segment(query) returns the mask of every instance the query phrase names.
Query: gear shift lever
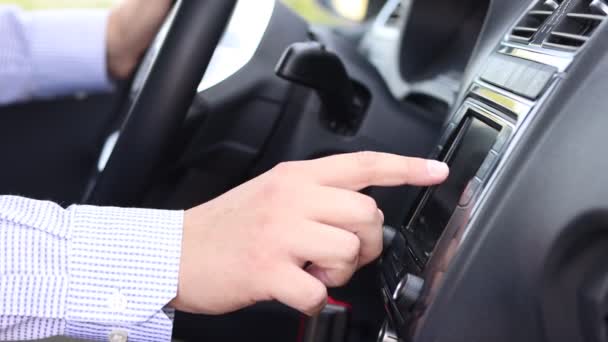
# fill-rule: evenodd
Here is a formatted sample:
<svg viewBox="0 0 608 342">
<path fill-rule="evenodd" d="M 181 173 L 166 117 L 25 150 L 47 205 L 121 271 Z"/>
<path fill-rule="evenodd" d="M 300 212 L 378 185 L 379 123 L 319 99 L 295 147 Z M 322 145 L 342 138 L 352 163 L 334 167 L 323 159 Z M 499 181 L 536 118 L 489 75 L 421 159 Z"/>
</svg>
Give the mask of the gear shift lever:
<svg viewBox="0 0 608 342">
<path fill-rule="evenodd" d="M 325 49 L 323 45 L 317 42 L 298 42 L 288 47 L 280 59 L 275 69 L 276 74 L 280 77 L 298 84 L 306 86 L 316 90 L 324 106 L 326 116 L 338 125 L 352 128 L 356 123 L 360 113 L 360 106 L 356 106 L 356 97 L 352 82 L 340 58 L 335 54 Z"/>
</svg>

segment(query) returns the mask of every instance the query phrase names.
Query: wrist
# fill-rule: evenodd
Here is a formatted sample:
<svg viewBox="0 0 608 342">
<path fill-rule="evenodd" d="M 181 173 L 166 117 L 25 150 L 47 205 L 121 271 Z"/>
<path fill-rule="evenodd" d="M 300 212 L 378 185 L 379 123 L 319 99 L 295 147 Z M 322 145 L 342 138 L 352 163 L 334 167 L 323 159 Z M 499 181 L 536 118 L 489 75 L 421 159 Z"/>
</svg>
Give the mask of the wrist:
<svg viewBox="0 0 608 342">
<path fill-rule="evenodd" d="M 187 235 L 192 231 L 193 222 L 195 219 L 193 216 L 194 209 L 192 209 L 183 211 L 182 228 L 182 241 L 179 266 L 177 287 L 175 297 L 170 300 L 167 306 L 173 309 L 187 312 L 192 311 L 188 307 L 188 303 L 184 301 L 180 295 L 181 294 L 180 287 L 186 286 L 185 275 L 188 271 L 188 267 L 187 262 L 189 257 L 188 254 L 188 246 L 186 246 Z"/>
<path fill-rule="evenodd" d="M 128 77 L 134 70 L 138 63 L 140 58 L 153 40 L 172 4 L 172 0 L 157 0 L 153 1 L 141 0 L 131 0 L 121 2 L 114 7 L 109 14 L 107 34 L 107 61 L 109 74 L 116 79 L 123 79 Z"/>
<path fill-rule="evenodd" d="M 130 49 L 124 44 L 123 39 L 125 32 L 122 23 L 121 14 L 117 7 L 111 11 L 108 17 L 108 21 L 106 37 L 107 51 L 107 66 L 109 75 L 114 79 L 125 79 L 131 74 L 137 63 L 137 59 L 129 53 Z"/>
</svg>

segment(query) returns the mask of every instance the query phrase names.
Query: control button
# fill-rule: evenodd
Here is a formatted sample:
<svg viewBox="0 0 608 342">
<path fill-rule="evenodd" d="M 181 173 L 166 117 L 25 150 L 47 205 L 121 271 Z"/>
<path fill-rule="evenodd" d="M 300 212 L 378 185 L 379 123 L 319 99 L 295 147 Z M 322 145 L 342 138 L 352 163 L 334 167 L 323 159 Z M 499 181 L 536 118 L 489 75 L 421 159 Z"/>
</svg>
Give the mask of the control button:
<svg viewBox="0 0 608 342">
<path fill-rule="evenodd" d="M 385 322 L 382 327 L 379 334 L 377 342 L 398 342 L 398 339 L 396 334 L 392 328 L 390 327 L 388 322 Z"/>
<path fill-rule="evenodd" d="M 481 182 L 478 178 L 473 178 L 468 184 L 460 198 L 459 203 L 460 206 L 465 207 L 470 204 L 470 203 L 472 199 L 481 187 Z"/>
<path fill-rule="evenodd" d="M 518 78 L 512 80 L 512 83 L 508 85 L 510 89 L 514 89 L 516 92 L 525 96 L 525 94 L 529 94 L 532 96 L 538 96 L 539 93 L 534 93 L 536 92 L 533 88 L 529 89 L 531 84 L 537 79 L 539 72 L 540 72 L 538 68 L 533 66 L 527 66 L 525 72 L 521 74 Z"/>
<path fill-rule="evenodd" d="M 498 153 L 495 151 L 490 151 L 490 152 L 481 166 L 477 173 L 477 177 L 481 180 L 484 181 L 488 175 L 495 165 L 498 159 Z"/>
<path fill-rule="evenodd" d="M 404 267 L 404 263 L 403 259 L 406 252 L 406 245 L 403 236 L 396 228 L 386 225 L 383 228 L 383 254 L 384 252 L 383 263 L 390 272 L 392 280 L 393 276 L 395 279 L 393 286 L 395 286 L 399 276 L 403 271 Z"/>
<path fill-rule="evenodd" d="M 392 244 L 397 234 L 397 230 L 391 226 L 385 225 L 383 227 L 383 249 L 385 250 L 391 247 Z"/>
<path fill-rule="evenodd" d="M 548 85 L 557 71 L 557 68 L 539 63 L 505 55 L 499 54 L 493 54 L 488 60 L 486 67 L 481 74 L 481 78 L 485 81 L 495 85 L 509 90 L 517 94 L 530 99 L 537 99 Z"/>
<path fill-rule="evenodd" d="M 511 69 L 511 73 L 507 81 L 503 84 L 505 88 L 511 89 L 515 89 L 519 83 L 519 81 L 522 77 L 522 76 L 530 73 L 530 69 L 525 61 L 522 63 L 515 63 Z"/>
<path fill-rule="evenodd" d="M 538 98 L 548 85 L 553 77 L 556 73 L 557 69 L 551 66 L 539 64 L 534 62 L 529 63 L 534 63 L 534 67 L 537 71 L 537 73 L 530 83 L 524 85 L 523 83 L 518 85 L 522 87 L 518 89 L 522 95 L 532 99 Z"/>
<path fill-rule="evenodd" d="M 480 75 L 482 79 L 497 86 L 504 87 L 511 76 L 513 72 L 517 65 L 514 63 L 514 59 L 509 58 L 508 56 L 496 54 L 489 57 L 485 68 Z"/>
<path fill-rule="evenodd" d="M 128 340 L 128 334 L 126 331 L 122 330 L 114 330 L 110 333 L 108 341 L 111 342 L 127 342 Z"/>
<path fill-rule="evenodd" d="M 421 278 L 411 274 L 406 274 L 397 286 L 397 287 L 393 295 L 393 298 L 402 314 L 410 311 L 412 307 L 416 302 L 419 298 L 425 281 Z"/>
</svg>

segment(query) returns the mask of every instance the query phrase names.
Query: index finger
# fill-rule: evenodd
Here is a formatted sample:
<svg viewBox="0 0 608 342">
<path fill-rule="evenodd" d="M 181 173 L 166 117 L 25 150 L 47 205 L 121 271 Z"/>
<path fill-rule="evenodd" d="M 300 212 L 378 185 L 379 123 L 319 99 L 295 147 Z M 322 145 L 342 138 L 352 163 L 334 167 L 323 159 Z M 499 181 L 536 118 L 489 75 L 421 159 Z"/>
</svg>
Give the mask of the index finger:
<svg viewBox="0 0 608 342">
<path fill-rule="evenodd" d="M 449 170 L 446 164 L 438 161 L 418 158 L 405 157 L 392 154 L 376 152 L 358 152 L 355 153 L 336 155 L 308 161 L 302 164 L 303 170 L 307 175 L 313 177 L 319 184 L 353 190 L 360 190 L 370 186 L 395 186 L 404 185 L 429 186 L 443 182 L 449 174 Z"/>
</svg>

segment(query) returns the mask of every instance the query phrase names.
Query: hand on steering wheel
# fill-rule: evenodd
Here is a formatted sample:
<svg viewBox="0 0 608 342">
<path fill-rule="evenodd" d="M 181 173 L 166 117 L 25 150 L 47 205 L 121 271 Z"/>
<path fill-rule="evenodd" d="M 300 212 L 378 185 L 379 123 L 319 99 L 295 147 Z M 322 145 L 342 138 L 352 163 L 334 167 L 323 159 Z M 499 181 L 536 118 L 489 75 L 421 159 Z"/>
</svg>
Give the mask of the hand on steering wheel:
<svg viewBox="0 0 608 342">
<path fill-rule="evenodd" d="M 236 4 L 237 0 L 199 0 L 193 1 L 177 0 L 166 24 L 138 68 L 132 88 L 123 105 L 127 112 L 122 125 L 119 138 L 104 169 L 96 178 L 91 192 L 85 196 L 85 203 L 97 205 L 131 206 L 136 205 L 154 177 L 156 170 L 170 147 L 183 123 L 187 112 L 193 101 L 197 87 L 203 77 Z M 157 14 L 149 13 L 152 17 Z"/>
</svg>

